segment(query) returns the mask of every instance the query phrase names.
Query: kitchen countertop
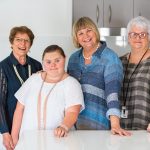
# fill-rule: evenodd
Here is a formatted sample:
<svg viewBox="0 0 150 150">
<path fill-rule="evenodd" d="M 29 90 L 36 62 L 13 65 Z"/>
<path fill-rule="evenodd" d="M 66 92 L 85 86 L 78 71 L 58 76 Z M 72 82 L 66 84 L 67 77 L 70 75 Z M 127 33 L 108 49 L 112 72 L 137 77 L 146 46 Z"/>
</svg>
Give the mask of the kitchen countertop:
<svg viewBox="0 0 150 150">
<path fill-rule="evenodd" d="M 54 131 L 32 131 L 26 132 L 22 135 L 18 144 L 15 150 L 149 150 L 150 148 L 150 134 L 146 131 L 131 131 L 132 135 L 130 136 L 124 136 L 112 135 L 110 131 L 87 130 L 86 130 L 80 130 L 76 131 L 70 131 L 67 137 L 62 138 L 58 138 L 54 137 L 53 132 Z"/>
</svg>

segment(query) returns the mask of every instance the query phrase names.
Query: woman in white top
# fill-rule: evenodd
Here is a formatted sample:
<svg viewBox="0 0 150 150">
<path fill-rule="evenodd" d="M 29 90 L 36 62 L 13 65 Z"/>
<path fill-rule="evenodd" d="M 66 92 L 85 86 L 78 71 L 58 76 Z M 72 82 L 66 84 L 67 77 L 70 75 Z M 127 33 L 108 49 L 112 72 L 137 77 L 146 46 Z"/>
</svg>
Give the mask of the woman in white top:
<svg viewBox="0 0 150 150">
<path fill-rule="evenodd" d="M 43 54 L 42 60 L 43 62 L 43 72 L 38 73 L 31 76 L 16 93 L 15 96 L 18 100 L 17 106 L 14 114 L 12 132 L 12 137 L 15 146 L 17 144 L 20 134 L 25 131 L 30 130 L 37 130 L 54 129 L 55 136 L 61 137 L 66 136 L 70 128 L 72 128 L 76 121 L 78 116 L 79 112 L 84 109 L 83 95 L 82 92 L 81 87 L 78 81 L 72 77 L 67 74 L 64 69 L 65 67 L 65 56 L 64 52 L 62 48 L 56 45 L 51 45 L 46 48 Z"/>
</svg>

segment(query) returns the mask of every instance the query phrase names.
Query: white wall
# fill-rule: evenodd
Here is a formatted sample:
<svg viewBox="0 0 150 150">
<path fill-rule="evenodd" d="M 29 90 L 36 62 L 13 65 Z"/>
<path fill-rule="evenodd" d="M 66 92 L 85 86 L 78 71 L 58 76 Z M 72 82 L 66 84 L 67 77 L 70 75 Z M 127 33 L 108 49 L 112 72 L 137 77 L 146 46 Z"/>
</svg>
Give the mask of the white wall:
<svg viewBox="0 0 150 150">
<path fill-rule="evenodd" d="M 0 61 L 6 57 L 11 52 L 9 40 L 8 38 L 9 34 L 11 28 L 15 26 L 25 25 L 32 29 L 32 30 L 35 35 L 35 39 L 29 55 L 41 61 L 41 55 L 43 51 L 48 45 L 53 44 L 57 44 L 61 46 L 65 51 L 68 56 L 73 52 L 70 51 L 74 48 L 73 46 L 71 37 L 72 21 L 72 0 L 0 0 L 0 55 Z"/>
</svg>

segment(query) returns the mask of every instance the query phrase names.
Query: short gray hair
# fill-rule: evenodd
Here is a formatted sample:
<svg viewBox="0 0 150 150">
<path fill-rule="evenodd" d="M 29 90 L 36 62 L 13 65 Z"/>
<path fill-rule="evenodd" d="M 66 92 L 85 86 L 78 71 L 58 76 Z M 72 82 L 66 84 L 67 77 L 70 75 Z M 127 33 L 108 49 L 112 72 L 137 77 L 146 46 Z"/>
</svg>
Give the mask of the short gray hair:
<svg viewBox="0 0 150 150">
<path fill-rule="evenodd" d="M 150 41 L 150 21 L 144 17 L 143 16 L 140 16 L 136 17 L 130 20 L 127 26 L 127 37 L 129 33 L 130 32 L 132 27 L 135 26 L 137 26 L 147 31 L 149 39 Z"/>
</svg>

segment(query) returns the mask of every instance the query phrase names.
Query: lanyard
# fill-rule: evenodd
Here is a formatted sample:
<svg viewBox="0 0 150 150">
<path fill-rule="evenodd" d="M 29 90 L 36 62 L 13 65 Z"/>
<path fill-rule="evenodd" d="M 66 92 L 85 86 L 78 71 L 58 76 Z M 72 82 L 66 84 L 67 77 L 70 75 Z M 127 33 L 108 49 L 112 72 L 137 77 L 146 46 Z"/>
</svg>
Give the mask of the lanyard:
<svg viewBox="0 0 150 150">
<path fill-rule="evenodd" d="M 47 75 L 45 75 L 45 77 L 43 81 L 39 92 L 38 99 L 37 109 L 37 113 L 38 117 L 37 115 L 38 119 L 38 128 L 39 130 L 44 129 L 46 129 L 46 118 L 47 104 L 48 98 L 50 94 L 56 85 L 58 83 L 55 83 L 51 89 L 49 91 L 44 101 L 44 106 L 43 111 L 44 109 L 43 116 L 43 120 L 41 120 L 41 112 L 42 114 L 41 109 L 41 93 L 44 83 L 45 80 Z M 43 124 L 45 125 L 42 125 Z"/>
<path fill-rule="evenodd" d="M 21 84 L 21 86 L 24 82 L 19 73 L 16 66 L 14 64 L 13 66 L 15 73 Z M 32 76 L 31 75 L 31 65 L 28 64 L 28 77 Z"/>
<path fill-rule="evenodd" d="M 131 54 L 130 52 L 128 60 L 126 67 L 123 81 L 123 99 L 124 101 L 123 106 L 126 106 L 127 96 L 129 88 L 129 84 L 132 77 L 139 66 L 143 58 L 147 52 L 149 50 L 146 50 L 146 51 L 143 55 L 140 60 L 131 74 L 131 76 L 129 78 L 127 82 L 127 86 L 126 95 L 125 92 L 125 78 L 127 74 L 128 67 Z"/>
</svg>

